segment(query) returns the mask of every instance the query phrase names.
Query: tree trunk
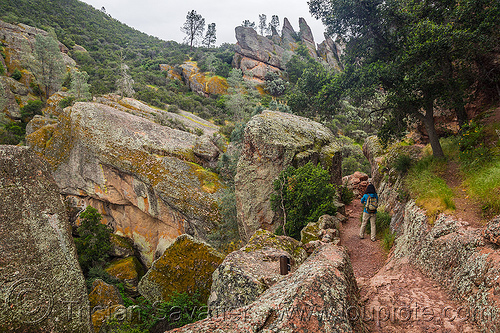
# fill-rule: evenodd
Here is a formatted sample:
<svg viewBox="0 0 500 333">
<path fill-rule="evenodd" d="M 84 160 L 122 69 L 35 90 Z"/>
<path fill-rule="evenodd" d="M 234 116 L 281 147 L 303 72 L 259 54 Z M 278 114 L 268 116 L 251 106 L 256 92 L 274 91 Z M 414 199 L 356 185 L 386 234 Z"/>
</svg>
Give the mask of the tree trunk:
<svg viewBox="0 0 500 333">
<path fill-rule="evenodd" d="M 434 157 L 443 158 L 444 154 L 442 148 L 440 144 L 438 135 L 435 126 L 434 118 L 433 113 L 433 101 L 431 100 L 426 103 L 426 111 L 425 116 L 422 117 L 422 120 L 427 131 L 429 138 Z"/>
</svg>

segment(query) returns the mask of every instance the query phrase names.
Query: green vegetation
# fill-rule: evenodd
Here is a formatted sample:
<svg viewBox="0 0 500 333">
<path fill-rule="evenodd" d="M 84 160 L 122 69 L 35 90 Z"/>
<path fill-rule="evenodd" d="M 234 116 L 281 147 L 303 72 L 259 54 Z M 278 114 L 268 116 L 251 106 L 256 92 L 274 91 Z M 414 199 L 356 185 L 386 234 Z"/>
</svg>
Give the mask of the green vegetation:
<svg viewBox="0 0 500 333">
<path fill-rule="evenodd" d="M 109 251 L 111 250 L 110 235 L 113 231 L 101 222 L 102 217 L 95 208 L 88 206 L 80 215 L 81 224 L 77 231 L 79 237 L 75 238 L 75 243 L 77 250 L 79 263 L 82 269 L 86 274 L 92 267 L 97 266 L 102 267 L 109 255 Z"/>
<path fill-rule="evenodd" d="M 271 196 L 271 204 L 273 210 L 280 213 L 283 218 L 284 222 L 283 230 L 278 228 L 277 233 L 283 233 L 300 241 L 300 231 L 310 222 L 316 222 L 323 214 L 335 215 L 337 207 L 334 205 L 335 193 L 334 184 L 330 184 L 330 176 L 327 170 L 325 170 L 319 165 L 314 165 L 310 162 L 298 169 L 291 166 L 281 172 L 279 176 L 273 183 L 274 192 Z"/>
<path fill-rule="evenodd" d="M 376 216 L 376 234 L 379 239 L 381 239 L 381 244 L 384 249 L 388 252 L 392 247 L 394 243 L 395 238 L 395 234 L 391 230 L 390 225 L 391 219 L 391 215 L 383 209 L 378 209 Z M 371 230 L 371 225 L 368 221 L 366 228 L 366 233 L 370 234 Z"/>
<path fill-rule="evenodd" d="M 14 79 L 18 81 L 22 78 L 22 72 L 18 69 L 16 68 L 13 72 L 11 76 Z"/>
</svg>

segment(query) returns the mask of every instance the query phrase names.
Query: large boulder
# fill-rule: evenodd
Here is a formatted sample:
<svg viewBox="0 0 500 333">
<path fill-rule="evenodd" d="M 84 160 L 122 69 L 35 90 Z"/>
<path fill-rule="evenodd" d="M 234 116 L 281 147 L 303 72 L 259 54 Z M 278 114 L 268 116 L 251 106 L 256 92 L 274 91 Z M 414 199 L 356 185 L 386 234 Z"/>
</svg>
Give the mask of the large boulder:
<svg viewBox="0 0 500 333">
<path fill-rule="evenodd" d="M 198 67 L 196 62 L 188 61 L 179 66 L 182 68 L 182 75 L 183 79 L 186 84 L 192 91 L 204 96 L 217 95 L 227 94 L 228 84 L 226 79 L 222 77 L 218 76 L 208 76 L 204 73 L 202 73 Z M 168 72 L 172 71 L 167 67 L 164 67 Z"/>
<path fill-rule="evenodd" d="M 58 188 L 51 175 L 49 166 L 42 162 L 35 153 L 24 147 L 0 146 L 0 297 L 2 301 L 0 315 L 0 332 L 91 332 L 89 305 L 84 278 L 77 260 L 76 250 L 71 233 L 71 228 L 66 213 L 65 206 Z"/>
<path fill-rule="evenodd" d="M 223 260 L 223 256 L 206 243 L 195 239 L 188 235 L 180 235 L 172 245 L 168 247 L 160 258 L 154 262 L 151 268 L 141 280 L 138 289 L 140 294 L 153 303 L 159 301 L 169 301 L 175 292 L 193 294 L 197 291 L 204 302 L 208 299 L 212 282 L 212 275 L 215 270 Z"/>
<path fill-rule="evenodd" d="M 123 305 L 123 300 L 121 296 L 117 287 L 106 283 L 102 279 L 98 279 L 93 282 L 91 290 L 89 294 L 89 299 L 90 305 L 92 310 L 97 310 L 96 307 L 104 308 L 109 307 L 115 305 Z"/>
<path fill-rule="evenodd" d="M 272 183 L 284 169 L 291 165 L 296 167 L 304 165 L 308 162 L 320 163 L 326 169 L 330 170 L 332 183 L 341 184 L 341 151 L 331 131 L 322 125 L 309 119 L 286 113 L 265 111 L 261 114 L 253 117 L 248 123 L 245 129 L 242 152 L 238 162 L 235 183 L 236 201 L 238 213 L 238 224 L 241 238 L 247 240 L 260 228 L 273 231 L 279 226 L 279 216 L 271 209 L 270 196 L 273 191 Z"/>
<path fill-rule="evenodd" d="M 255 301 L 247 306 L 232 310 L 223 309 L 215 316 L 169 332 L 199 333 L 208 332 L 270 332 L 364 332 L 361 316 L 355 314 L 360 310 L 358 302 L 358 291 L 356 282 L 348 255 L 345 249 L 327 243 L 310 257 L 292 274 L 287 275 L 266 291 Z"/>
<path fill-rule="evenodd" d="M 218 157 L 216 146 L 205 141 L 200 145 L 198 135 L 175 129 L 153 122 L 151 118 L 164 113 L 152 109 L 133 99 L 118 100 L 102 97 L 99 103 L 77 103 L 61 111 L 56 125 L 52 124 L 42 127 L 27 136 L 27 144 L 51 163 L 53 175 L 63 194 L 73 206 L 83 208 L 88 205 L 95 207 L 103 216 L 103 222 L 112 227 L 115 233 L 132 239 L 141 256 L 142 261 L 148 266 L 163 253 L 164 249 L 184 232 L 202 237 L 219 221 L 218 202 L 222 188 L 218 176 L 202 167 L 216 161 Z M 198 155 L 193 151 L 196 144 Z"/>
<path fill-rule="evenodd" d="M 213 280 L 210 297 L 208 303 L 210 311 L 216 312 L 222 309 L 235 309 L 249 304 L 256 300 L 259 296 L 282 278 L 280 274 L 280 257 L 285 256 L 290 258 L 292 272 L 306 259 L 307 255 L 300 242 L 292 238 L 284 236 L 277 236 L 265 230 L 258 230 L 245 247 L 228 255 L 213 274 Z"/>
</svg>

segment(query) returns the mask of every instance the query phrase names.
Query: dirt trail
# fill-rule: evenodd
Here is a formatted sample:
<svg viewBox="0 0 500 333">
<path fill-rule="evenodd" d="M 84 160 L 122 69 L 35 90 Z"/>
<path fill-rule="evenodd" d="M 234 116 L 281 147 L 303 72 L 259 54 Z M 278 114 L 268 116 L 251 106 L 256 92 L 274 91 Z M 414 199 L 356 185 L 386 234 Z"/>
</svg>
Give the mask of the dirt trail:
<svg viewBox="0 0 500 333">
<path fill-rule="evenodd" d="M 414 333 L 433 332 L 437 333 L 460 332 L 481 332 L 466 315 L 465 310 L 461 305 L 451 300 L 443 289 L 434 281 L 423 274 L 409 262 L 407 258 L 396 259 L 389 254 L 389 258 L 380 245 L 380 239 L 373 243 L 366 234 L 364 239 L 359 239 L 360 216 L 362 212 L 362 206 L 358 198 L 345 208 L 349 214 L 348 221 L 342 224 L 341 237 L 342 245 L 347 247 L 361 295 L 361 306 L 358 310 L 357 314 L 362 316 L 369 332 L 410 332 Z"/>
</svg>

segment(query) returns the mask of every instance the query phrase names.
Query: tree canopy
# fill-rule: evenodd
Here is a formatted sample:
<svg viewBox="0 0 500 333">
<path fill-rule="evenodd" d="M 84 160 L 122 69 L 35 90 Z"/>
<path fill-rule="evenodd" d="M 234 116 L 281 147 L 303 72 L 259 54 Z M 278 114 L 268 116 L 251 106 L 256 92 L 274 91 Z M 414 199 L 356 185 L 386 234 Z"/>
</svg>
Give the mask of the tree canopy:
<svg viewBox="0 0 500 333">
<path fill-rule="evenodd" d="M 203 37 L 203 33 L 205 28 L 205 19 L 199 14 L 194 10 L 190 10 L 186 16 L 186 20 L 182 27 L 181 26 L 181 31 L 186 34 L 185 41 L 189 44 L 191 49 L 196 44 L 199 39 Z"/>
<path fill-rule="evenodd" d="M 464 107 L 470 100 L 474 85 L 477 81 L 478 60 L 492 50 L 493 41 L 499 41 L 499 2 L 494 0 L 469 0 L 463 1 L 441 0 L 437 1 L 355 0 L 311 0 L 309 4 L 311 13 L 326 25 L 328 34 L 337 35 L 346 43 L 345 58 L 346 70 L 323 87 L 320 97 L 325 105 L 336 105 L 341 99 L 346 97 L 361 103 L 383 94 L 384 98 L 378 110 L 387 114 L 389 121 L 381 130 L 382 138 L 389 139 L 402 133 L 400 129 L 409 121 L 416 119 L 424 123 L 435 156 L 443 156 L 434 124 L 434 111 L 444 105 L 451 106 L 457 114 L 458 119 L 462 124 L 466 119 Z"/>
</svg>

